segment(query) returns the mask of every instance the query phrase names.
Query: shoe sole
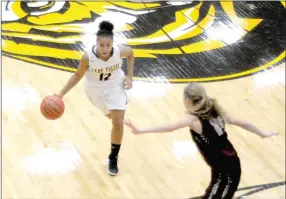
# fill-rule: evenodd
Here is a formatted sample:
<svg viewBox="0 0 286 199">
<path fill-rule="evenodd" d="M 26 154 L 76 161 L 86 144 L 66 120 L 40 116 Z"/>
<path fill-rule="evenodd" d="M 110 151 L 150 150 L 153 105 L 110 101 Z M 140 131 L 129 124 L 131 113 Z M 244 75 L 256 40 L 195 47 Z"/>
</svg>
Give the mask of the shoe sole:
<svg viewBox="0 0 286 199">
<path fill-rule="evenodd" d="M 117 176 L 119 174 L 117 173 L 112 173 L 108 170 L 109 175 L 113 176 Z M 105 163 L 105 167 L 106 165 L 108 168 L 109 162 L 108 158 Z"/>
<path fill-rule="evenodd" d="M 112 173 L 109 171 L 108 170 L 109 175 L 113 176 L 117 176 L 119 174 L 117 173 Z"/>
</svg>

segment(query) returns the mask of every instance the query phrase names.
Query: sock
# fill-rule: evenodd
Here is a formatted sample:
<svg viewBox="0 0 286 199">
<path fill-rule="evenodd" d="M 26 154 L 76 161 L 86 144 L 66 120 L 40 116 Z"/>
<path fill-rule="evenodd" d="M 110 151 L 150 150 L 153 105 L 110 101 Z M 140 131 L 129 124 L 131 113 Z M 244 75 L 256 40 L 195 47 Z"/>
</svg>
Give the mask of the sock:
<svg viewBox="0 0 286 199">
<path fill-rule="evenodd" d="M 110 152 L 109 158 L 117 158 L 120 148 L 121 145 L 119 144 L 111 144 L 111 154 Z"/>
</svg>

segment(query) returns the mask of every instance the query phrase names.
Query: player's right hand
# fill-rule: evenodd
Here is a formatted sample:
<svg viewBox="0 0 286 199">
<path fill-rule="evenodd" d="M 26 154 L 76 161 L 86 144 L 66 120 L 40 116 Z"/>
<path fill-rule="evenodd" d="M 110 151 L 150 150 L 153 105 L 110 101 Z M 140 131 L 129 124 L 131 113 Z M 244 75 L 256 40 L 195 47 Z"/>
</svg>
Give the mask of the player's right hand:
<svg viewBox="0 0 286 199">
<path fill-rule="evenodd" d="M 261 135 L 261 138 L 265 138 L 278 135 L 280 134 L 277 132 L 271 132 L 269 133 L 263 133 L 265 134 Z"/>
<path fill-rule="evenodd" d="M 59 94 L 55 94 L 54 92 L 54 96 L 59 96 L 57 97 L 63 98 L 63 96 Z"/>
</svg>

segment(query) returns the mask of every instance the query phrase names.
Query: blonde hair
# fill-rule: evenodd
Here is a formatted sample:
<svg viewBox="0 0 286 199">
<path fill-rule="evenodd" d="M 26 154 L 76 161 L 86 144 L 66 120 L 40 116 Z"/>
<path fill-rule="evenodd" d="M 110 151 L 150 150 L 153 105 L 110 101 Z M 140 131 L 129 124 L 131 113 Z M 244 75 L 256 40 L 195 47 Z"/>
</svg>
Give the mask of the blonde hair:
<svg viewBox="0 0 286 199">
<path fill-rule="evenodd" d="M 196 116 L 203 119 L 209 119 L 213 117 L 212 113 L 213 113 L 214 110 L 218 115 L 223 117 L 224 113 L 225 114 L 223 110 L 219 105 L 216 99 L 214 98 L 210 98 L 206 93 L 205 88 L 200 84 L 191 82 L 184 89 L 184 98 L 186 98 L 192 103 L 185 108 L 187 108 L 187 112 Z"/>
</svg>

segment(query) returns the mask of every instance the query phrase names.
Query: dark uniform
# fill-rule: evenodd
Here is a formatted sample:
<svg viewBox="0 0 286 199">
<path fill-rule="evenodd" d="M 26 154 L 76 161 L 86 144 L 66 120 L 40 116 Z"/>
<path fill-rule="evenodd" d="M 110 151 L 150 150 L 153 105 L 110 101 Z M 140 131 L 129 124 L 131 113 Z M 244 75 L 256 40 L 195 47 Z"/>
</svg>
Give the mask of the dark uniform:
<svg viewBox="0 0 286 199">
<path fill-rule="evenodd" d="M 211 168 L 211 174 L 212 176 L 211 181 L 202 199 L 231 199 L 236 191 L 240 181 L 241 173 L 240 161 L 235 149 L 228 139 L 224 123 L 221 117 L 217 115 L 214 110 L 212 113 L 213 118 L 208 120 L 199 118 L 202 125 L 202 134 L 199 134 L 191 130 L 191 134 L 193 139 L 206 162 Z"/>
</svg>

